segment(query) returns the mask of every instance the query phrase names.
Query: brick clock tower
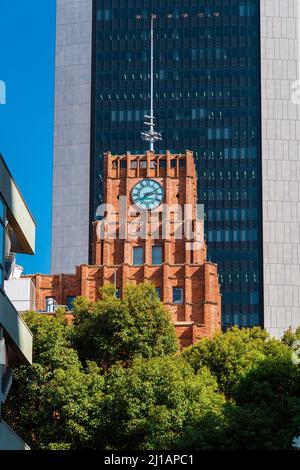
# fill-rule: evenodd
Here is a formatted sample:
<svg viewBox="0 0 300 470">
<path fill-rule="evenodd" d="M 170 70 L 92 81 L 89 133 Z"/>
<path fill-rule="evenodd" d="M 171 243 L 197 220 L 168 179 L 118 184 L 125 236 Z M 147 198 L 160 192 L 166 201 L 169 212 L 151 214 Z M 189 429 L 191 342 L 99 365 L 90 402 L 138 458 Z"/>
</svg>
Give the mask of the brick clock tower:
<svg viewBox="0 0 300 470">
<path fill-rule="evenodd" d="M 121 296 L 126 283 L 138 283 L 149 281 L 153 283 L 161 300 L 171 312 L 181 346 L 187 346 L 204 337 L 211 337 L 221 329 L 221 298 L 216 265 L 206 260 L 206 245 L 204 239 L 203 220 L 197 217 L 197 182 L 193 154 L 188 151 L 184 154 L 171 155 L 168 151 L 164 156 L 150 151 L 145 155 L 125 155 L 117 156 L 107 153 L 105 157 L 104 178 L 104 206 L 99 207 L 99 221 L 94 223 L 93 228 L 92 265 L 83 265 L 76 268 L 76 274 L 40 275 L 31 276 L 36 288 L 36 309 L 42 311 L 49 310 L 49 299 L 53 299 L 59 305 L 70 305 L 75 296 L 83 295 L 92 300 L 96 300 L 101 286 L 107 283 L 115 284 L 117 296 Z"/>
</svg>

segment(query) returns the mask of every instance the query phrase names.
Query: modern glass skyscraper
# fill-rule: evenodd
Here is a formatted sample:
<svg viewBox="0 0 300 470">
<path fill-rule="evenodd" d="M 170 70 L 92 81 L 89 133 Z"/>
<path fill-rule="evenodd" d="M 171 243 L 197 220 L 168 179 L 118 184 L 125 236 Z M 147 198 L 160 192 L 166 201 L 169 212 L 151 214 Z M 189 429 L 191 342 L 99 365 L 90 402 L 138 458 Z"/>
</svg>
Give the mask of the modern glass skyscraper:
<svg viewBox="0 0 300 470">
<path fill-rule="evenodd" d="M 284 244 L 299 232 L 300 213 L 293 221 L 297 226 L 282 227 L 284 222 L 293 223 L 282 215 L 276 218 L 278 209 L 283 214 L 292 209 L 283 203 L 292 204 L 291 188 L 287 189 L 277 153 L 282 148 L 283 160 L 294 161 L 297 137 L 293 131 L 299 112 L 287 94 L 298 73 L 298 13 L 296 0 L 287 0 L 284 7 L 279 1 L 255 0 L 101 0 L 79 2 L 58 0 L 58 14 L 56 147 L 54 165 L 54 187 L 58 186 L 58 193 L 54 192 L 53 243 L 53 271 L 74 269 L 74 265 L 88 261 L 88 237 L 90 222 L 96 218 L 97 207 L 102 201 L 102 176 L 103 152 L 110 150 L 116 155 L 126 152 L 143 153 L 147 147 L 140 137 L 143 127 L 143 116 L 150 110 L 150 56 L 149 33 L 151 15 L 155 13 L 155 113 L 163 141 L 155 145 L 158 153 L 168 150 L 175 153 L 189 149 L 194 151 L 198 175 L 199 199 L 205 206 L 205 227 L 210 259 L 218 264 L 222 292 L 223 326 L 250 326 L 276 323 L 277 330 L 292 318 L 295 301 L 286 299 L 295 297 L 289 275 L 278 282 L 285 261 L 279 252 L 286 249 Z M 69 179 L 74 176 L 68 188 L 63 186 L 62 173 Z M 74 182 L 80 175 L 84 179 L 79 188 Z M 69 243 L 69 224 L 75 241 Z M 273 241 L 271 231 L 282 233 L 277 238 Z M 292 184 L 292 165 L 288 165 L 290 177 Z M 275 193 L 278 187 L 280 192 L 278 199 Z"/>
</svg>

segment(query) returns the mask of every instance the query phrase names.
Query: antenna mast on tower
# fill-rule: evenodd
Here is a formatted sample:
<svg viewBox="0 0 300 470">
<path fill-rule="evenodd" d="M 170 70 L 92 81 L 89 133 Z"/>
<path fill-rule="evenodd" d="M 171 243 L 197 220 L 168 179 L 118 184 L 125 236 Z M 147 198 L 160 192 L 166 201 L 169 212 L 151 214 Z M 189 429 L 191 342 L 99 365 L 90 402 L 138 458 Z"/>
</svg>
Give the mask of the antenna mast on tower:
<svg viewBox="0 0 300 470">
<path fill-rule="evenodd" d="M 160 133 L 154 130 L 155 126 L 154 119 L 155 121 L 154 112 L 154 20 L 157 16 L 152 14 L 151 17 L 151 31 L 150 35 L 151 41 L 151 68 L 150 79 L 151 83 L 150 104 L 150 115 L 145 115 L 144 118 L 145 119 L 144 124 L 149 127 L 149 130 L 141 133 L 142 139 L 149 142 L 149 148 L 151 152 L 154 152 L 154 143 L 157 141 L 161 141 L 162 137 Z"/>
</svg>

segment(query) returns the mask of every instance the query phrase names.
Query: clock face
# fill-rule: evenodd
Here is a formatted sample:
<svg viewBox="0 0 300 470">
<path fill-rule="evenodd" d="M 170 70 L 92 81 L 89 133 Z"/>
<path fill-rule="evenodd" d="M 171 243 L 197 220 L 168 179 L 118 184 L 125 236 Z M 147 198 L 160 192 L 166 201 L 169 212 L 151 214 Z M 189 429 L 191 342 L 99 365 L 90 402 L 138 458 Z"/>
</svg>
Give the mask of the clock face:
<svg viewBox="0 0 300 470">
<path fill-rule="evenodd" d="M 162 203 L 164 195 L 164 192 L 161 184 L 154 180 L 150 179 L 144 179 L 137 183 L 133 188 L 131 192 L 131 197 L 133 202 L 139 209 L 148 210 L 152 210 L 158 207 Z"/>
</svg>

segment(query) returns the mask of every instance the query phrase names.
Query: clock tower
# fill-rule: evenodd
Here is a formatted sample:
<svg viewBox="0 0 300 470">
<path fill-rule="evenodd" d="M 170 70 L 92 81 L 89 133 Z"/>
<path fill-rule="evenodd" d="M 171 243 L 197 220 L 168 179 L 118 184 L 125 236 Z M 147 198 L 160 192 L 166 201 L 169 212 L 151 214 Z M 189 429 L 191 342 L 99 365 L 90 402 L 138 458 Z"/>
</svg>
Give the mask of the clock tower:
<svg viewBox="0 0 300 470">
<path fill-rule="evenodd" d="M 149 152 L 145 155 L 113 155 L 109 152 L 105 156 L 104 181 L 104 210 L 99 215 L 102 220 L 94 223 L 93 263 L 103 268 L 103 283 L 114 283 L 120 297 L 126 284 L 150 281 L 155 285 L 159 296 L 171 312 L 182 345 L 192 344 L 203 336 L 210 336 L 220 330 L 221 312 L 221 298 L 216 265 L 206 261 L 206 244 L 204 238 L 203 219 L 198 216 L 199 209 L 197 205 L 197 181 L 193 153 L 188 151 L 184 154 L 173 155 L 168 151 L 165 155 Z"/>
<path fill-rule="evenodd" d="M 77 296 L 84 296 L 93 301 L 97 300 L 100 286 L 110 283 L 115 285 L 117 296 L 121 297 L 127 283 L 135 284 L 149 281 L 156 287 L 157 295 L 170 311 L 182 347 L 190 345 L 204 337 L 210 337 L 221 330 L 221 297 L 216 264 L 207 261 L 203 227 L 203 217 L 199 216 L 197 201 L 197 181 L 192 151 L 174 155 L 169 152 L 163 155 L 150 151 L 145 155 L 113 155 L 109 152 L 105 155 L 104 178 L 104 203 L 99 206 L 97 213 L 99 220 L 93 223 L 92 264 L 77 266 L 75 274 L 39 275 L 31 276 L 36 288 L 36 309 L 40 311 L 51 311 L 53 305 L 67 305 L 72 309 L 72 300 Z"/>
</svg>

